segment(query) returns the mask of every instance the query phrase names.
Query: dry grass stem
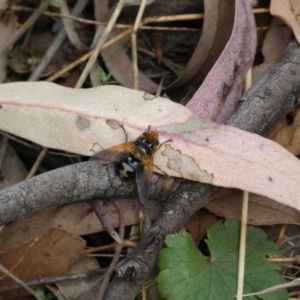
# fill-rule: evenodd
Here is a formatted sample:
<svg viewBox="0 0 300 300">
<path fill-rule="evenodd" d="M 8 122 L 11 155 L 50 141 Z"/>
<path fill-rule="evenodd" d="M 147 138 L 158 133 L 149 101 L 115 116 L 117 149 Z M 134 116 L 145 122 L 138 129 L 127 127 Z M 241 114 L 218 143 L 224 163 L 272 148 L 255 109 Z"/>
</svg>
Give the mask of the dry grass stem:
<svg viewBox="0 0 300 300">
<path fill-rule="evenodd" d="M 132 31 L 131 37 L 132 49 L 132 53 L 133 73 L 133 77 L 134 87 L 133 87 L 136 91 L 138 88 L 138 73 L 137 50 L 137 40 L 136 42 L 137 31 L 139 27 L 146 5 L 147 1 L 146 0 L 142 0 L 138 11 Z"/>
<path fill-rule="evenodd" d="M 109 21 L 94 50 L 80 77 L 75 86 L 75 88 L 81 88 L 83 84 L 94 64 L 102 48 L 116 21 L 123 7 L 125 0 L 119 0 L 119 1 Z"/>
</svg>

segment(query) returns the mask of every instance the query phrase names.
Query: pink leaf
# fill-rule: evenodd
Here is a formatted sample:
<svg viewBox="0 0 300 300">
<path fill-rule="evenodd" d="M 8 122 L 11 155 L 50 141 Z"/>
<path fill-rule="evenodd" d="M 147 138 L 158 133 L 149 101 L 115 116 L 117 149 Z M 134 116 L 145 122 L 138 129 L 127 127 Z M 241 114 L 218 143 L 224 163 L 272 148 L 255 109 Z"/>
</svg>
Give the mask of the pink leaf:
<svg viewBox="0 0 300 300">
<path fill-rule="evenodd" d="M 201 83 L 217 60 L 222 52 L 230 37 L 233 25 L 232 15 L 234 14 L 234 1 L 210 0 L 204 0 L 205 11 L 203 27 L 200 40 L 191 58 L 183 72 L 176 81 L 166 88 L 171 89 L 187 84 L 191 84 Z"/>
<path fill-rule="evenodd" d="M 213 120 L 219 123 L 223 123 L 230 118 L 237 106 L 238 100 L 241 95 L 242 85 L 246 72 L 252 64 L 254 58 L 256 46 L 256 30 L 253 13 L 250 4 L 249 0 L 236 1 L 235 20 L 232 35 L 223 52 L 201 86 L 187 106 L 196 114 L 202 117 Z"/>
<path fill-rule="evenodd" d="M 155 164 L 169 175 L 226 187 L 233 187 L 269 197 L 277 201 L 300 210 L 299 194 L 300 190 L 300 161 L 279 145 L 260 136 L 231 127 L 217 124 L 196 115 L 187 108 L 172 102 L 168 99 L 156 97 L 140 91 L 136 91 L 116 86 L 109 86 L 87 89 L 75 90 L 44 82 L 35 82 L 25 83 L 19 82 L 0 85 L 0 129 L 33 141 L 46 147 L 61 149 L 72 152 L 88 155 L 107 147 L 124 142 L 124 135 L 122 129 L 115 126 L 116 121 L 124 125 L 131 141 L 149 126 L 160 131 L 160 143 L 172 137 L 173 141 L 164 145 L 155 156 Z"/>
</svg>

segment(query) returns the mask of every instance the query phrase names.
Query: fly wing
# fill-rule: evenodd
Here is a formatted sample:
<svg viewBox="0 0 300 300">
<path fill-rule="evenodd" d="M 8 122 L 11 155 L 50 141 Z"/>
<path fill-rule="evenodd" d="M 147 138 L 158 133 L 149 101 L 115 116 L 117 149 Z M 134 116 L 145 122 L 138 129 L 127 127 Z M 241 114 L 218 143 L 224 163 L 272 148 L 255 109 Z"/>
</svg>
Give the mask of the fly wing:
<svg viewBox="0 0 300 300">
<path fill-rule="evenodd" d="M 93 155 L 90 159 L 90 161 L 96 161 L 109 162 L 113 162 L 121 160 L 123 157 L 124 156 L 128 156 L 128 152 L 129 154 L 132 150 L 132 143 L 126 143 L 118 145 L 117 145 L 107 149 L 105 149 Z"/>
<path fill-rule="evenodd" d="M 149 196 L 152 176 L 153 162 L 151 158 L 148 158 L 136 168 L 136 179 L 139 196 L 140 202 L 144 204 L 147 200 Z"/>
</svg>

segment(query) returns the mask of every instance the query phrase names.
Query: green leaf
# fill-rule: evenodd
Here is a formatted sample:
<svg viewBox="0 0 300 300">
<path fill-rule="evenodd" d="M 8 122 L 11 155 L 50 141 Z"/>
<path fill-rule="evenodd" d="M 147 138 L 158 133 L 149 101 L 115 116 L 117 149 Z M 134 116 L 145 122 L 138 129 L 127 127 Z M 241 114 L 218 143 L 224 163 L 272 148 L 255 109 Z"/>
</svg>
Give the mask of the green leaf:
<svg viewBox="0 0 300 300">
<path fill-rule="evenodd" d="M 98 65 L 97 66 L 97 73 L 100 80 L 103 85 L 114 84 L 118 83 L 117 82 L 112 80 L 109 79 L 113 76 L 112 75 L 111 73 L 106 74 L 102 68 Z"/>
<path fill-rule="evenodd" d="M 166 247 L 159 252 L 158 265 L 160 272 L 157 279 L 158 283 L 158 289 L 162 297 L 166 299 L 179 300 L 187 299 L 191 300 L 195 299 L 208 300 L 230 300 L 235 299 L 237 283 L 239 240 L 240 224 L 238 220 L 227 220 L 224 224 L 217 222 L 208 229 L 208 238 L 206 242 L 211 253 L 211 257 L 209 261 L 201 254 L 195 246 L 190 235 L 186 232 L 180 234 L 168 235 L 165 240 Z M 267 236 L 262 230 L 249 226 L 247 232 L 247 242 L 244 293 L 249 293 L 256 292 L 274 285 L 285 283 L 284 279 L 278 272 L 279 266 L 268 261 L 266 257 L 282 256 L 275 243 L 267 241 Z M 282 300 L 289 299 L 286 290 L 282 290 L 263 295 L 244 297 L 248 300 L 262 299 L 267 300 Z"/>
<path fill-rule="evenodd" d="M 107 77 L 106 79 L 106 75 L 103 69 L 98 65 L 97 66 L 97 73 L 99 77 L 99 78 L 101 81 L 102 82 L 106 81 Z"/>
</svg>

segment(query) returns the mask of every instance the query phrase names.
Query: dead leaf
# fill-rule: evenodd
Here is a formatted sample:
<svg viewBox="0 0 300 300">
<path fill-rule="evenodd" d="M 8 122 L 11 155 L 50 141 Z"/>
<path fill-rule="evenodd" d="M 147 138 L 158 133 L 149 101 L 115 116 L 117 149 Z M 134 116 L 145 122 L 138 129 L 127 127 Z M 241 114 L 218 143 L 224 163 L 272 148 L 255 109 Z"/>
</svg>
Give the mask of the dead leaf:
<svg viewBox="0 0 300 300">
<path fill-rule="evenodd" d="M 82 239 L 65 230 L 57 228 L 50 228 L 41 235 L 37 237 L 7 249 L 6 251 L 0 253 L 0 263 L 3 265 L 21 280 L 26 281 L 32 280 L 44 277 L 63 275 L 73 266 L 75 260 L 78 258 L 85 247 L 86 242 Z M 7 276 L 3 274 L 1 275 L 0 286 L 2 287 L 14 284 L 14 281 Z M 22 291 L 16 291 L 14 292 L 6 293 L 3 299 L 15 299 L 25 293 Z"/>
<path fill-rule="evenodd" d="M 13 148 L 9 145 L 8 145 L 3 159 L 1 171 L 0 186 L 0 190 L 1 190 L 8 187 L 20 182 L 20 181 L 25 180 L 28 173 L 27 170 L 15 152 Z"/>
<path fill-rule="evenodd" d="M 299 1 L 277 0 L 272 0 L 270 6 L 270 13 L 275 16 L 283 20 L 292 30 L 299 44 L 300 40 L 300 36 L 299 11 L 300 7 L 299 5 Z"/>
<path fill-rule="evenodd" d="M 194 113 L 200 116 L 214 121 L 219 123 L 223 123 L 230 118 L 237 107 L 237 102 L 241 95 L 242 91 L 242 85 L 246 72 L 252 65 L 256 49 L 256 29 L 253 12 L 250 4 L 248 0 L 235 1 L 235 19 L 232 34 L 224 50 L 198 90 L 187 105 Z"/>
<path fill-rule="evenodd" d="M 98 286 L 102 284 L 100 275 L 94 277 L 68 281 L 56 283 L 57 287 L 58 287 L 60 292 L 64 297 L 66 299 L 94 300 L 98 299 L 97 296 L 99 293 L 100 287 Z M 96 258 L 87 256 L 80 256 L 75 262 L 72 268 L 68 271 L 66 275 L 69 275 L 81 273 L 91 270 L 99 269 L 99 265 Z"/>
<path fill-rule="evenodd" d="M 262 52 L 264 56 L 264 58 L 266 62 L 270 61 L 274 61 L 274 63 L 278 60 L 290 42 L 292 38 L 292 32 L 290 28 L 286 26 L 284 26 L 285 24 L 282 20 L 275 17 L 274 17 L 264 40 L 262 48 Z"/>
<path fill-rule="evenodd" d="M 287 206 L 274 201 L 268 198 L 250 193 L 248 217 L 248 224 L 253 225 L 261 225 L 286 224 L 300 224 L 300 212 Z M 242 199 L 242 191 L 234 189 L 223 189 L 214 196 L 210 202 L 205 205 L 205 209 L 206 209 L 213 214 L 226 219 L 230 219 L 235 218 L 239 219 L 241 215 Z"/>
<path fill-rule="evenodd" d="M 204 209 L 200 209 L 193 215 L 185 226 L 191 235 L 196 246 L 199 245 L 200 241 L 203 239 L 207 232 L 207 228 L 211 226 L 217 219 L 217 216 L 211 213 Z"/>
<path fill-rule="evenodd" d="M 299 108 L 294 108 L 292 112 L 291 112 L 293 120 L 292 124 L 287 124 L 285 115 L 281 120 L 280 119 L 277 123 L 272 129 L 266 137 L 269 138 L 286 148 L 290 152 L 296 156 L 300 154 L 300 112 Z"/>
<path fill-rule="evenodd" d="M 16 30 L 16 24 L 12 15 L 7 14 L 2 18 L 0 20 L 0 49 L 4 43 L 5 45 L 5 43 L 9 37 L 13 35 L 13 34 Z M 8 51 L 7 49 L 4 53 L 0 54 L 0 82 L 1 84 L 4 80 L 6 76 L 7 66 L 7 55 Z M 1 6 L 6 5 L 8 1 L 0 1 L 0 16 L 1 14 Z"/>
<path fill-rule="evenodd" d="M 171 89 L 179 87 L 185 84 L 198 83 L 202 82 L 220 55 L 228 41 L 233 27 L 233 19 L 232 17 L 234 13 L 235 1 L 206 0 L 204 1 L 205 9 L 204 21 L 200 40 L 190 60 L 179 78 L 165 89 Z"/>
<path fill-rule="evenodd" d="M 252 70 L 252 84 L 253 84 L 261 78 L 263 77 L 270 67 L 276 63 L 276 60 L 271 61 L 265 62 L 259 65 L 254 67 Z"/>
<path fill-rule="evenodd" d="M 19 74 L 25 74 L 30 72 L 31 71 L 31 67 L 28 62 L 31 57 L 31 53 L 30 55 L 29 51 L 25 50 L 20 46 L 15 46 L 8 54 L 8 66 L 15 72 Z"/>
<path fill-rule="evenodd" d="M 238 188 L 268 197 L 297 209 L 300 208 L 298 196 L 300 192 L 300 175 L 299 160 L 277 144 L 262 137 L 233 127 L 216 124 L 193 114 L 189 109 L 164 98 L 156 97 L 151 100 L 144 99 L 144 93 L 116 86 L 106 86 L 88 89 L 70 89 L 46 82 L 16 83 L 0 84 L 0 129 L 33 141 L 47 148 L 55 148 L 91 156 L 95 151 L 121 143 L 125 140 L 123 130 L 112 130 L 106 123 L 106 119 L 114 119 L 125 126 L 130 140 L 133 140 L 148 128 L 149 124 L 160 132 L 160 143 L 172 138 L 172 143 L 164 144 L 155 155 L 155 164 L 169 175 L 208 183 L 219 186 Z"/>
<path fill-rule="evenodd" d="M 61 207 L 55 207 L 40 211 L 31 216 L 6 225 L 0 233 L 0 250 L 2 250 L 32 238 L 40 234 L 45 231 L 50 227 L 57 227 L 66 229 L 79 236 L 103 231 L 102 226 L 94 212 L 82 218 L 80 214 L 90 207 L 87 203 L 82 202 L 63 206 Z M 129 225 L 138 224 L 139 220 L 138 217 L 139 207 L 137 199 L 119 199 L 121 205 L 124 213 L 125 225 Z M 109 201 L 104 205 L 103 209 L 113 228 L 119 227 L 117 210 Z M 144 206 L 145 213 L 153 220 L 157 218 L 161 210 L 160 204 L 156 201 L 148 200 Z"/>
</svg>

